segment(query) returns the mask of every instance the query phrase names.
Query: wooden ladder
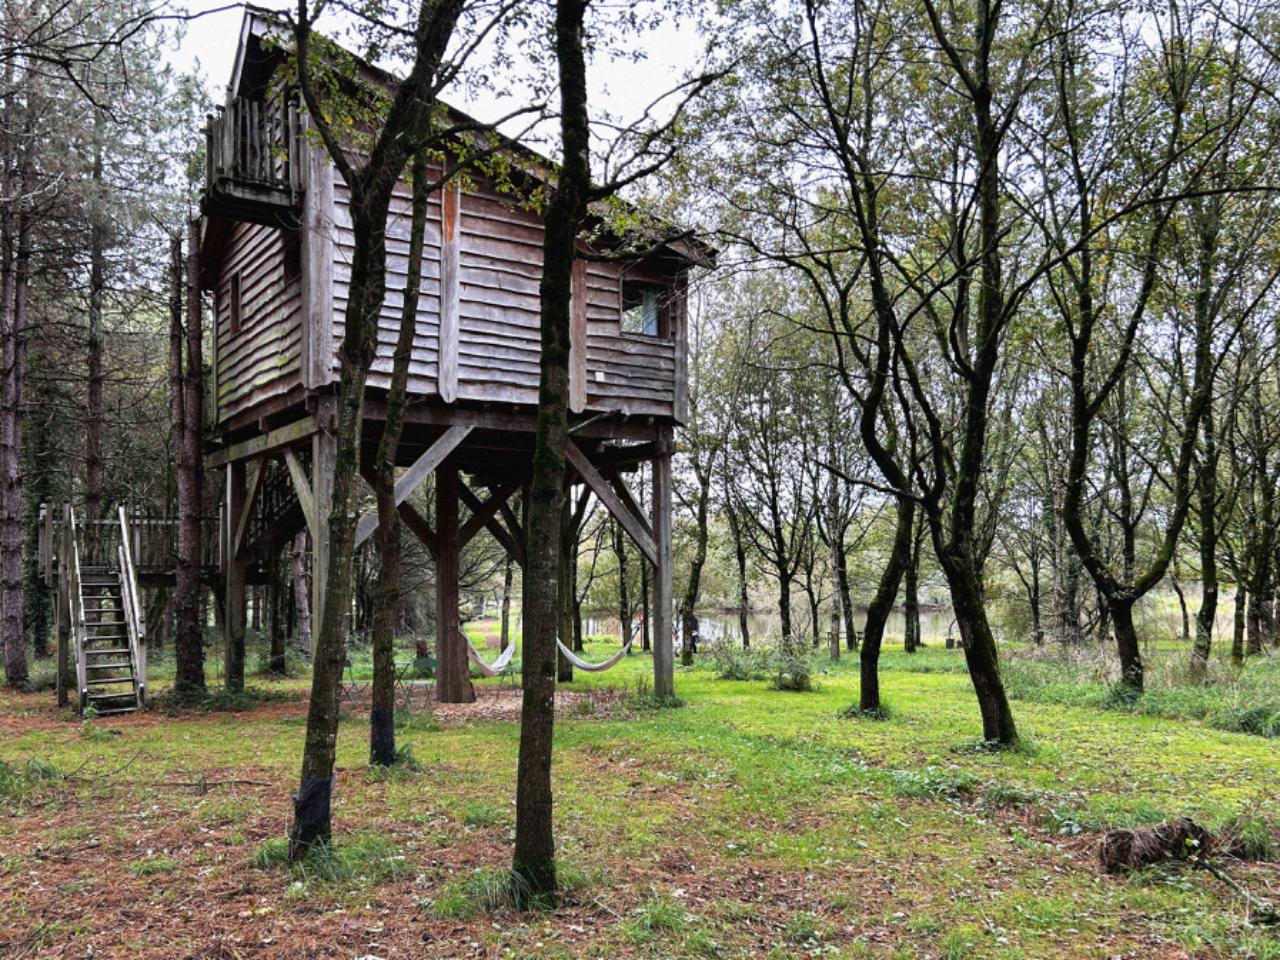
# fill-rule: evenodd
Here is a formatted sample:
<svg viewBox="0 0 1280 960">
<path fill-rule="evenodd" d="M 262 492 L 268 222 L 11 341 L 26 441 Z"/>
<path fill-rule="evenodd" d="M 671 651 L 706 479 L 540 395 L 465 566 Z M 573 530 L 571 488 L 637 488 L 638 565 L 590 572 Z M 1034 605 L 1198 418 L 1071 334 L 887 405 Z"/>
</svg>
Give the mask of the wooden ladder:
<svg viewBox="0 0 1280 960">
<path fill-rule="evenodd" d="M 68 567 L 72 633 L 76 658 L 80 714 L 91 711 L 98 715 L 130 713 L 146 706 L 146 655 L 144 630 L 132 553 L 132 539 L 124 507 L 119 508 L 117 520 L 96 524 L 96 542 L 88 551 L 93 563 L 80 563 L 86 548 L 72 507 L 67 508 L 70 554 Z"/>
</svg>

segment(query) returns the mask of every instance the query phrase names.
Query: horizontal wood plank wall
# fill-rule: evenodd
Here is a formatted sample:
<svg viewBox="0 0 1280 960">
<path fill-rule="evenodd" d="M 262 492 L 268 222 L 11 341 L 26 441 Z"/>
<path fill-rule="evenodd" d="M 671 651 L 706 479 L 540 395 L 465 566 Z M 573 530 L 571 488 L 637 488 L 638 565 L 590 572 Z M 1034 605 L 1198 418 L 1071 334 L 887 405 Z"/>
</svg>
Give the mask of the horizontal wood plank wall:
<svg viewBox="0 0 1280 960">
<path fill-rule="evenodd" d="M 378 351 L 368 379 L 368 386 L 385 389 L 389 387 L 394 347 L 398 334 L 408 267 L 408 251 L 412 212 L 410 187 L 402 181 L 394 195 L 388 220 L 386 294 L 379 320 Z M 440 304 L 440 205 L 438 195 L 430 198 L 424 241 L 422 279 L 407 390 L 412 395 L 436 395 L 438 358 L 437 351 Z M 340 348 L 349 290 L 354 243 L 349 205 L 349 191 L 340 177 L 335 177 L 334 204 L 335 209 L 333 318 L 335 352 L 333 360 L 333 378 L 337 380 L 338 364 L 336 350 Z"/>
<path fill-rule="evenodd" d="M 543 233 L 541 219 L 477 178 L 468 184 L 460 199 L 458 239 L 458 319 L 457 400 L 535 406 L 538 398 L 540 342 L 540 287 Z M 675 398 L 676 342 L 668 339 L 621 335 L 619 324 L 621 281 L 625 265 L 587 261 L 582 269 L 586 279 L 586 326 L 585 411 L 672 417 Z M 423 267 L 423 283 L 408 387 L 411 395 L 440 397 L 441 237 L 442 211 L 438 192 L 430 201 Z M 410 196 L 407 184 L 397 189 L 388 236 L 387 298 L 381 315 L 378 356 L 368 384 L 384 388 L 388 385 L 392 350 L 398 327 L 407 262 Z M 334 342 L 340 345 L 353 247 L 346 186 L 335 177 Z"/>
<path fill-rule="evenodd" d="M 216 310 L 218 415 L 223 420 L 288 391 L 299 383 L 302 320 L 300 275 L 285 280 L 285 247 L 297 239 L 278 229 L 255 224 L 235 223 L 232 228 L 218 277 Z M 240 331 L 231 334 L 231 295 L 232 276 L 240 273 Z"/>
</svg>

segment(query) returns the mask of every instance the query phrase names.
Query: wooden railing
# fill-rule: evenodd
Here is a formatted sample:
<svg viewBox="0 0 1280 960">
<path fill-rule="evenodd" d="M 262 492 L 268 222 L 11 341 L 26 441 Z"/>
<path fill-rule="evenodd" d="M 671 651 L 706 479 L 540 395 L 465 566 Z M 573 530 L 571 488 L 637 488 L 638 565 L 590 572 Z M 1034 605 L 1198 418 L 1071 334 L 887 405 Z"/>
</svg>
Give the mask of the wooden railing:
<svg viewBox="0 0 1280 960">
<path fill-rule="evenodd" d="M 137 574 L 133 559 L 132 536 L 126 509 L 121 505 L 118 510 L 120 532 L 119 564 L 122 604 L 130 650 L 130 657 L 138 706 L 145 707 L 146 697 L 146 669 L 145 618 L 138 595 Z"/>
<path fill-rule="evenodd" d="M 126 528 L 135 572 L 143 576 L 175 572 L 178 526 L 178 519 L 168 514 L 152 512 L 142 505 L 129 504 L 116 508 L 125 512 L 128 521 L 123 528 L 118 519 L 88 521 L 76 518 L 81 562 L 87 566 L 114 566 L 118 560 L 122 529 Z M 50 504 L 42 504 L 38 543 L 39 562 L 46 581 L 52 587 L 56 582 L 55 576 L 67 551 L 63 534 L 67 523 L 67 507 L 62 508 L 61 515 Z M 216 569 L 220 564 L 219 517 L 215 515 L 203 519 L 204 533 L 201 546 L 201 566 L 206 569 Z"/>
<path fill-rule="evenodd" d="M 276 188 L 295 193 L 302 188 L 299 142 L 299 122 L 297 106 L 291 95 L 281 95 L 268 100 L 233 98 L 215 114 L 209 116 L 206 129 L 207 147 L 207 189 L 212 192 L 220 181 L 227 179 L 243 184 Z"/>
<path fill-rule="evenodd" d="M 65 509 L 65 542 L 68 561 L 61 575 L 68 576 L 68 597 L 71 613 L 70 618 L 71 636 L 76 658 L 77 691 L 79 708 L 82 713 L 88 701 L 87 670 L 85 649 L 88 636 L 88 631 L 84 611 L 83 586 L 79 558 L 80 546 L 76 519 L 73 507 L 67 505 Z"/>
</svg>

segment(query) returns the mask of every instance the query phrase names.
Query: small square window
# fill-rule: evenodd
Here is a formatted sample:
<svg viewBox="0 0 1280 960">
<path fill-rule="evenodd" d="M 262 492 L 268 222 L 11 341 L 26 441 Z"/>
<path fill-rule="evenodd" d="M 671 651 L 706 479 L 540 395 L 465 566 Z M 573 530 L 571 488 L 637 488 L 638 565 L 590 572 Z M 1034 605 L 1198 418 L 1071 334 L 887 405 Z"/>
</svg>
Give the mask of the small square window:
<svg viewBox="0 0 1280 960">
<path fill-rule="evenodd" d="M 652 285 L 628 282 L 622 284 L 622 303 L 621 332 L 650 336 L 659 336 L 659 301 L 660 289 Z"/>
</svg>

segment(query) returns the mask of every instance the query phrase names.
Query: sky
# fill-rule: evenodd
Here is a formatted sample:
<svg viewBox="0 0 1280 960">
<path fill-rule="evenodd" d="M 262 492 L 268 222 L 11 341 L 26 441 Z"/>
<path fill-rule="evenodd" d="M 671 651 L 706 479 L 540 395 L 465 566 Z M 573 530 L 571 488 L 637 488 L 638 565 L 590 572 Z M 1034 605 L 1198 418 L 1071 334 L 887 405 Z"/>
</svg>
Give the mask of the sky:
<svg viewBox="0 0 1280 960">
<path fill-rule="evenodd" d="M 602 110 L 624 121 L 636 120 L 655 97 L 676 85 L 682 75 L 698 62 L 703 41 L 691 22 L 677 23 L 669 20 L 644 37 L 644 59 L 637 62 L 616 61 L 588 68 L 593 112 Z M 212 103 L 224 101 L 244 12 L 238 7 L 201 16 L 188 23 L 185 36 L 169 60 L 181 72 L 196 70 Z M 494 99 L 469 100 L 455 91 L 444 94 L 447 101 L 482 120 L 493 121 L 510 110 Z M 187 0 L 186 9 L 193 15 L 225 6 L 227 0 Z M 296 8 L 296 0 L 256 0 L 258 6 L 270 9 Z"/>
</svg>

